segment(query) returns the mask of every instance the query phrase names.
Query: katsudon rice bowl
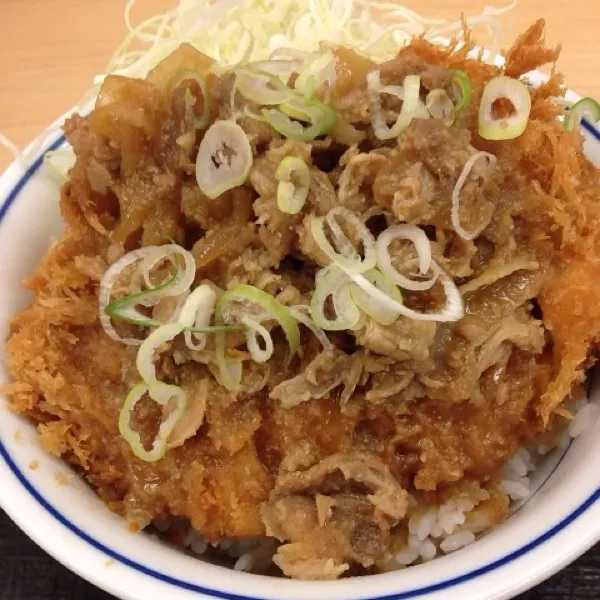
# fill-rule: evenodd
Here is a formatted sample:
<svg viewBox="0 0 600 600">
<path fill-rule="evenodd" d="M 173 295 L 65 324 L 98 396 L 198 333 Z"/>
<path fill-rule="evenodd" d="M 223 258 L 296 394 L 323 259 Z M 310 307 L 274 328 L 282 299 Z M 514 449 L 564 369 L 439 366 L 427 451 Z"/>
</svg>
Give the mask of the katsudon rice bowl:
<svg viewBox="0 0 600 600">
<path fill-rule="evenodd" d="M 474 26 L 497 23 L 494 10 L 456 24 L 432 25 L 406 9 L 382 3 L 376 15 L 351 2 L 315 3 L 303 12 L 291 3 L 182 3 L 196 24 L 181 34 L 182 12 L 172 11 L 134 28 L 93 91 L 94 100 L 61 123 L 68 147 L 56 137 L 43 169 L 60 179 L 61 232 L 12 278 L 25 280 L 29 300 L 13 300 L 4 354 L 9 369 L 2 388 L 9 408 L 37 430 L 30 443 L 52 455 L 75 505 L 87 498 L 94 518 L 143 545 L 143 556 L 124 553 L 83 528 L 85 540 L 127 570 L 162 552 L 143 573 L 155 577 L 158 564 L 178 564 L 221 579 L 216 592 L 191 582 L 182 588 L 210 596 L 246 592 L 222 566 L 279 579 L 368 581 L 373 574 L 389 594 L 407 590 L 391 584 L 392 571 L 412 572 L 423 593 L 442 588 L 426 574 L 462 576 L 461 555 L 482 575 L 552 538 L 541 560 L 557 568 L 598 539 L 597 527 L 586 527 L 580 542 L 558 543 L 563 529 L 594 504 L 598 477 L 577 472 L 597 448 L 583 446 L 596 417 L 591 373 L 600 337 L 600 181 L 591 150 L 600 104 L 568 94 L 556 65 L 560 50 L 545 45 L 543 20 L 533 23 L 505 52 L 481 52 L 475 44 Z M 40 543 L 89 579 L 122 597 L 139 598 L 69 560 L 22 518 L 6 490 L 2 505 Z M 24 476 L 3 444 L 4 460 L 35 499 L 43 496 L 33 482 L 40 460 Z M 42 503 L 72 534 L 83 529 L 71 523 L 68 504 L 58 508 L 42 497 Z M 360 582 L 352 593 L 331 587 L 340 598 L 374 597 Z M 544 577 L 536 570 L 503 594 Z M 16 190 L 3 207 L 3 218 L 18 207 Z M 131 50 L 145 34 L 151 50 Z M 160 585 L 173 586 L 173 577 L 158 573 Z M 586 502 L 573 499 L 591 486 Z M 41 167 L 37 159 L 25 178 Z"/>
</svg>

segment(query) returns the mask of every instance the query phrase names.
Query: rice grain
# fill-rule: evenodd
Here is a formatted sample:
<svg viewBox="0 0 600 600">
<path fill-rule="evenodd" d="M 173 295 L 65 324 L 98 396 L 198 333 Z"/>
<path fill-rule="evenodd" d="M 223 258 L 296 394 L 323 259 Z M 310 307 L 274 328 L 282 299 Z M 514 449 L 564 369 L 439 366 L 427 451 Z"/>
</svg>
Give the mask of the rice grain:
<svg viewBox="0 0 600 600">
<path fill-rule="evenodd" d="M 439 548 L 445 553 L 450 553 L 458 550 L 470 544 L 475 541 L 475 536 L 472 532 L 463 531 L 454 534 L 442 541 Z"/>
</svg>

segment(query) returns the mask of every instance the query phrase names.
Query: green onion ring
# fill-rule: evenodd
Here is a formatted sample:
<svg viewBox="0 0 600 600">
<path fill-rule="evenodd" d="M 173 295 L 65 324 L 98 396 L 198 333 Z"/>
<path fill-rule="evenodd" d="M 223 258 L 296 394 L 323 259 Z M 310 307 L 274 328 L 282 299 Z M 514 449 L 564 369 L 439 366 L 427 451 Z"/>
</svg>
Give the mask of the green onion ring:
<svg viewBox="0 0 600 600">
<path fill-rule="evenodd" d="M 124 439 L 129 443 L 133 452 L 137 457 L 146 462 L 155 462 L 163 458 L 166 452 L 168 439 L 174 428 L 185 412 L 187 405 L 187 396 L 181 387 L 160 382 L 149 385 L 142 381 L 130 391 L 121 410 L 119 420 L 119 430 Z M 150 450 L 146 450 L 143 445 L 139 433 L 131 429 L 131 415 L 137 404 L 147 392 L 155 402 L 164 407 L 173 397 L 176 401 L 176 407 L 161 424 L 157 435 Z"/>
<path fill-rule="evenodd" d="M 204 101 L 203 111 L 201 115 L 196 118 L 195 125 L 196 129 L 204 129 L 210 120 L 211 110 L 211 105 L 210 94 L 206 78 L 198 72 L 193 70 L 185 69 L 176 73 L 171 79 L 168 85 L 168 93 L 172 94 L 177 87 L 187 81 L 194 80 L 198 85 L 202 93 Z M 186 91 L 189 92 L 189 86 Z"/>
<path fill-rule="evenodd" d="M 470 104 L 472 93 L 472 85 L 469 76 L 463 71 L 458 69 L 454 69 L 449 71 L 450 76 L 455 98 L 455 109 L 457 113 L 463 110 Z M 459 93 L 457 93 L 457 86 L 459 89 Z"/>
<path fill-rule="evenodd" d="M 594 98 L 586 97 L 581 99 L 572 106 L 565 117 L 564 124 L 564 129 L 567 131 L 571 131 L 580 120 L 585 117 L 593 123 L 600 121 L 600 105 Z"/>
</svg>

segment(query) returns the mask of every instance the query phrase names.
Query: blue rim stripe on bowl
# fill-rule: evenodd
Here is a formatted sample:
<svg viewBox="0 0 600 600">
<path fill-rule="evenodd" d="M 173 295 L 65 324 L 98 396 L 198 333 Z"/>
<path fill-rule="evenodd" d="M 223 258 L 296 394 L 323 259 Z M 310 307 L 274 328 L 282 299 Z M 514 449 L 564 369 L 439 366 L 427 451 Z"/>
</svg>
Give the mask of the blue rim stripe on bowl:
<svg viewBox="0 0 600 600">
<path fill-rule="evenodd" d="M 4 202 L 0 206 L 0 224 L 5 217 L 7 212 L 20 193 L 31 178 L 37 171 L 43 163 L 44 156 L 46 152 L 56 150 L 67 141 L 62 135 L 40 154 L 36 159 L 28 168 L 11 191 Z M 0 176 L 4 176 L 3 172 Z"/>
<path fill-rule="evenodd" d="M 582 127 L 597 140 L 600 141 L 600 132 L 593 124 L 589 123 L 586 119 L 582 119 L 581 122 Z"/>
<path fill-rule="evenodd" d="M 225 600 L 264 600 L 264 598 L 238 595 L 208 588 L 175 578 L 139 563 L 121 554 L 100 542 L 73 523 L 43 497 L 18 467 L 0 439 L 0 455 L 20 483 L 27 491 L 48 513 L 79 538 L 105 555 L 138 572 L 175 587 Z M 372 597 L 368 600 L 408 600 L 454 587 L 491 572 L 520 558 L 560 533 L 600 499 L 600 487 L 578 507 L 557 524 L 533 540 L 514 551 L 484 566 L 455 577 L 430 585 L 385 596 Z M 58 149 L 65 141 L 64 136 L 60 136 L 36 159 L 19 180 L 0 207 L 0 225 L 11 206 L 32 177 L 39 169 L 43 162 L 43 157 L 46 151 Z M 599 142 L 600 133 L 593 127 L 582 121 L 586 130 L 590 131 Z"/>
</svg>

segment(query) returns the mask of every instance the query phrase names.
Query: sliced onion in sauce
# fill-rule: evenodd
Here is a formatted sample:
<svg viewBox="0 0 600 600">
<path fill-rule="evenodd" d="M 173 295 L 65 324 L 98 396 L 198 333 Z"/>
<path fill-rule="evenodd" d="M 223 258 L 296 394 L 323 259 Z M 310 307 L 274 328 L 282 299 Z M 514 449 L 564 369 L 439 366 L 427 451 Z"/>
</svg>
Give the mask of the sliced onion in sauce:
<svg viewBox="0 0 600 600">
<path fill-rule="evenodd" d="M 409 241 L 413 243 L 418 257 L 419 273 L 422 277 L 426 277 L 432 264 L 431 244 L 424 231 L 416 226 L 403 224 L 390 227 L 379 236 L 376 243 L 377 265 L 383 274 L 389 279 L 402 288 L 409 290 L 428 290 L 436 283 L 437 273 L 434 269 L 426 280 L 417 280 L 409 278 L 402 274 L 393 266 L 389 248 L 393 241 L 399 239 Z"/>
<path fill-rule="evenodd" d="M 196 164 L 196 179 L 201 190 L 209 199 L 214 199 L 226 191 L 243 184 L 247 178 L 253 163 L 252 149 L 245 132 L 240 126 L 231 121 L 219 120 L 214 123 L 206 132 L 200 144 Z"/>
<path fill-rule="evenodd" d="M 497 160 L 494 155 L 483 151 L 477 151 L 467 161 L 455 185 L 452 193 L 451 220 L 453 226 L 457 234 L 462 238 L 466 240 L 471 240 L 475 238 L 484 230 L 488 223 L 485 223 L 471 232 L 467 231 L 460 225 L 460 195 L 469 175 L 475 164 L 480 158 L 486 158 L 489 162 L 489 168 L 493 168 Z"/>
</svg>

